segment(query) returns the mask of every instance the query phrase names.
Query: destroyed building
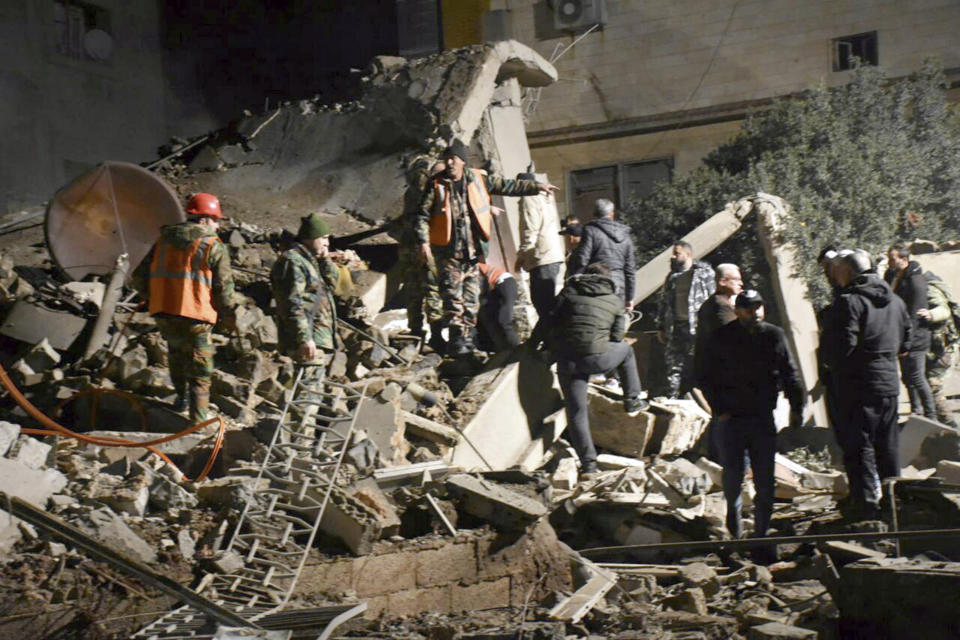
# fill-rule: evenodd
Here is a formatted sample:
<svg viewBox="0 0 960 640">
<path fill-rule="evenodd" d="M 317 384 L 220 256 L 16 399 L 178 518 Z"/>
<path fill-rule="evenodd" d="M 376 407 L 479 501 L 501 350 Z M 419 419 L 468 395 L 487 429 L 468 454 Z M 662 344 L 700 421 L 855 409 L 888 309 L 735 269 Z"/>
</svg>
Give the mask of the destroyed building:
<svg viewBox="0 0 960 640">
<path fill-rule="evenodd" d="M 472 155 L 498 174 L 513 175 L 529 167 L 520 89 L 547 86 L 558 78 L 552 65 L 526 46 L 505 40 L 412 60 L 382 56 L 373 61 L 358 101 L 329 105 L 306 99 L 245 116 L 229 127 L 173 146 L 149 167 L 181 196 L 198 191 L 216 192 L 235 220 L 223 230 L 246 302 L 239 315 L 237 336 L 219 335 L 212 396 L 219 418 L 197 429 L 169 407 L 173 391 L 161 337 L 130 295 L 119 295 L 103 346 L 88 349 L 114 264 L 96 264 L 79 282 L 64 276 L 84 261 L 66 264 L 49 219 L 45 246 L 37 230 L 5 248 L 0 273 L 4 310 L 4 420 L 0 425 L 0 548 L 3 552 L 1 629 L 10 637 L 264 638 L 391 637 L 430 638 L 814 638 L 851 637 L 851 629 L 906 638 L 920 609 L 930 638 L 953 637 L 958 610 L 949 594 L 960 570 L 956 549 L 960 464 L 957 433 L 917 417 L 906 423 L 901 451 L 906 468 L 896 486 L 898 524 L 850 531 L 835 509 L 846 488 L 825 428 L 783 434 L 777 465 L 777 557 L 757 553 L 756 540 L 724 541 L 720 467 L 706 458 L 704 435 L 711 416 L 693 400 L 652 399 L 650 410 L 629 418 L 613 392 L 592 389 L 589 404 L 602 473 L 587 483 L 578 479 L 576 455 L 561 437 L 567 422 L 552 367 L 529 354 L 499 354 L 467 371 L 450 366 L 405 333 L 397 310 L 382 311 L 392 298 L 391 239 L 369 242 L 344 259 L 354 278 L 343 342 L 320 389 L 303 388 L 292 360 L 279 354 L 271 299 L 262 287 L 283 235 L 305 211 L 321 211 L 340 236 L 374 230 L 403 211 L 406 166 L 418 155 L 435 155 L 451 136 L 470 140 Z M 738 199 L 690 234 L 705 255 L 744 223 L 760 225 L 777 284 L 778 302 L 808 389 L 815 383 L 811 310 L 790 267 L 791 249 L 775 241 L 789 204 L 766 193 Z M 492 258 L 508 269 L 515 261 L 518 231 L 516 202 L 506 199 Z M 666 254 L 640 268 L 638 297 L 649 297 L 664 279 Z M 117 240 L 117 229 L 106 225 L 96 251 Z M 121 173 L 106 165 L 91 181 Z M 827 427 L 823 413 L 813 413 L 815 426 Z M 929 260 L 957 260 L 948 251 Z M 642 360 L 645 339 L 634 336 Z"/>
</svg>

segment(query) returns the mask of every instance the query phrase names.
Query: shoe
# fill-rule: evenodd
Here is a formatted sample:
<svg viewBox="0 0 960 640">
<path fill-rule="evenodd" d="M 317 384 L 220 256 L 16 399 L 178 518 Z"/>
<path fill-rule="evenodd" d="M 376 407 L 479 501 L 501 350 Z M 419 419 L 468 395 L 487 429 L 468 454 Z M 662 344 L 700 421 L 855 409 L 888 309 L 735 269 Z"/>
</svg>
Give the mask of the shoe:
<svg viewBox="0 0 960 640">
<path fill-rule="evenodd" d="M 582 467 L 579 476 L 580 482 L 586 482 L 594 480 L 598 477 L 599 473 L 596 463 L 587 464 Z"/>
<path fill-rule="evenodd" d="M 650 407 L 649 402 L 638 397 L 632 397 L 624 400 L 624 409 L 628 416 L 632 417 L 636 417 L 643 411 Z"/>
<path fill-rule="evenodd" d="M 441 355 L 444 355 L 447 349 L 447 343 L 444 339 L 442 333 L 443 325 L 439 322 L 430 323 L 430 337 L 427 343 L 430 348 L 435 352 Z"/>
<path fill-rule="evenodd" d="M 187 406 L 187 396 L 186 392 L 181 394 L 177 394 L 176 398 L 172 406 L 172 410 L 178 413 L 186 412 Z"/>
<path fill-rule="evenodd" d="M 605 389 L 612 392 L 622 395 L 623 391 L 620 382 L 616 378 L 610 377 L 603 382 L 601 386 Z"/>
</svg>

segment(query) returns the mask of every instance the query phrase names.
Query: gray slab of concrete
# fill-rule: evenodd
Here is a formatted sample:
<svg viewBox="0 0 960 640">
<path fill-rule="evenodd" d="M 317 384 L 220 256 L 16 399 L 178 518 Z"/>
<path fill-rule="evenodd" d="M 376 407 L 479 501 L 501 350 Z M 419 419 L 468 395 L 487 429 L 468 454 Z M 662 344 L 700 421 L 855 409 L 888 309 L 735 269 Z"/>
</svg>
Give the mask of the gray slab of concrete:
<svg viewBox="0 0 960 640">
<path fill-rule="evenodd" d="M 409 450 L 409 445 L 405 438 L 406 422 L 401 416 L 396 403 L 383 401 L 375 397 L 366 399 L 361 405 L 356 417 L 356 428 L 364 431 L 377 448 L 384 464 L 392 466 L 403 463 Z"/>
<path fill-rule="evenodd" d="M 85 516 L 83 526 L 99 541 L 110 546 L 115 550 L 134 559 L 142 562 L 151 563 L 158 557 L 154 548 L 133 532 L 123 519 L 106 506 L 91 512 Z"/>
<path fill-rule="evenodd" d="M 460 433 L 456 429 L 406 411 L 401 410 L 398 414 L 400 419 L 406 424 L 406 430 L 413 435 L 420 438 L 448 446 L 455 446 L 460 443 L 461 439 Z"/>
<path fill-rule="evenodd" d="M 460 498 L 460 506 L 465 512 L 489 522 L 497 527 L 508 530 L 521 530 L 548 513 L 543 504 L 526 496 L 509 490 L 489 481 L 465 474 L 459 474 L 448 479 L 446 484 L 449 490 Z"/>
<path fill-rule="evenodd" d="M 591 388 L 588 392 L 589 410 L 589 421 L 592 435 L 595 445 L 616 454 L 630 458 L 642 458 L 645 454 L 655 431 L 656 415 L 645 410 L 633 418 L 624 412 L 623 403 Z"/>
<path fill-rule="evenodd" d="M 816 640 L 819 636 L 816 631 L 777 622 L 769 622 L 764 624 L 751 627 L 747 635 L 747 640 Z"/>
<path fill-rule="evenodd" d="M 42 469 L 46 467 L 53 447 L 31 436 L 21 435 L 17 442 L 10 451 L 10 456 L 25 465 L 33 469 Z"/>
<path fill-rule="evenodd" d="M 911 415 L 901 429 L 899 437 L 899 451 L 900 463 L 902 467 L 913 465 L 919 468 L 927 468 L 938 463 L 939 460 L 927 460 L 927 454 L 924 450 L 924 444 L 928 441 L 941 440 L 955 440 L 957 435 L 954 430 L 936 421 L 921 416 Z M 956 456 L 956 447 L 953 447 L 954 456 L 943 456 L 949 458 Z"/>
<path fill-rule="evenodd" d="M 39 507 L 44 508 L 50 496 L 62 490 L 67 484 L 67 478 L 61 473 L 53 469 L 40 469 L 32 468 L 16 460 L 0 458 L 0 485 L 7 494 L 23 499 Z"/>
<path fill-rule="evenodd" d="M 290 640 L 294 631 L 288 630 L 275 630 L 257 629 L 246 627 L 237 627 L 218 625 L 212 640 Z"/>
<path fill-rule="evenodd" d="M 710 421 L 710 416 L 705 412 L 692 400 L 663 400 L 665 401 L 652 403 L 651 408 L 656 415 L 655 434 L 654 442 L 651 442 L 651 448 L 663 456 L 678 455 L 688 452 L 695 447 L 705 432 Z"/>
<path fill-rule="evenodd" d="M 35 372 L 43 372 L 59 364 L 61 360 L 61 356 L 50 344 L 49 339 L 45 338 L 27 352 L 23 359 Z"/>
<path fill-rule="evenodd" d="M 475 376 L 457 398 L 475 398 L 481 404 L 461 433 L 466 440 L 452 449 L 448 457 L 450 465 L 469 470 L 487 470 L 487 462 L 495 470 L 503 470 L 516 465 L 529 455 L 531 444 L 541 440 L 547 450 L 557 435 L 552 425 L 545 425 L 544 420 L 562 406 L 556 378 L 551 368 L 535 358 L 525 357 L 520 360 Z"/>
<path fill-rule="evenodd" d="M 0 456 L 5 456 L 20 434 L 20 426 L 17 424 L 5 421 L 0 421 Z"/>
</svg>

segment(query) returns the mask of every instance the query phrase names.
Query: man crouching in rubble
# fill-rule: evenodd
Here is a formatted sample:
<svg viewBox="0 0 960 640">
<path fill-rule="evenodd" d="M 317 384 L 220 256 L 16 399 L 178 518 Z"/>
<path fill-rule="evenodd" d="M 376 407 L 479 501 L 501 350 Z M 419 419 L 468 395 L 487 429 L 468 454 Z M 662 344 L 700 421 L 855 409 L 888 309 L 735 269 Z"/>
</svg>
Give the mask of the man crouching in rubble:
<svg viewBox="0 0 960 640">
<path fill-rule="evenodd" d="M 626 327 L 624 300 L 618 295 L 609 269 L 600 262 L 588 266 L 585 273 L 569 278 L 550 314 L 539 322 L 528 344 L 534 348 L 543 340 L 558 359 L 557 372 L 564 398 L 571 442 L 581 461 L 581 478 L 586 479 L 597 472 L 596 454 L 589 428 L 588 413 L 588 380 L 592 374 L 603 373 L 617 369 L 623 382 L 625 411 L 631 416 L 637 415 L 649 405 L 640 399 L 641 387 L 633 347 L 623 340 Z"/>
<path fill-rule="evenodd" d="M 294 244 L 282 254 L 271 271 L 271 287 L 277 306 L 277 318 L 279 345 L 281 351 L 295 360 L 299 365 L 309 367 L 303 374 L 308 379 L 318 379 L 321 374 L 321 367 L 327 364 L 337 345 L 335 300 L 333 295 L 339 276 L 339 269 L 328 259 L 330 230 L 327 223 L 315 213 L 301 219 L 301 223 Z"/>
<path fill-rule="evenodd" d="M 183 412 L 189 402 L 189 418 L 197 423 L 207 419 L 213 368 L 214 347 L 211 340 L 211 333 L 218 319 L 227 330 L 234 330 L 236 323 L 235 308 L 237 302 L 228 251 L 217 235 L 222 213 L 219 200 L 211 194 L 199 193 L 192 196 L 187 206 L 188 221 L 162 227 L 160 238 L 134 273 L 132 285 L 149 301 L 149 310 L 168 345 L 170 373 L 177 395 L 174 409 Z"/>
<path fill-rule="evenodd" d="M 542 192 L 549 194 L 558 189 L 553 185 L 524 180 L 506 179 L 466 166 L 467 147 L 456 139 L 443 153 L 446 171 L 428 181 L 420 208 L 417 236 L 424 263 L 431 264 L 436 256 L 439 286 L 450 339 L 448 354 L 457 357 L 473 353 L 473 331 L 476 326 L 479 307 L 480 279 L 477 263 L 485 261 L 486 251 L 493 229 L 493 215 L 490 195 L 520 196 L 533 195 Z"/>
<path fill-rule="evenodd" d="M 765 537 L 772 516 L 775 482 L 774 478 L 776 430 L 773 417 L 779 390 L 783 390 L 791 406 L 790 427 L 801 427 L 805 392 L 782 329 L 764 321 L 764 301 L 756 290 L 746 290 L 738 296 L 735 303 L 736 320 L 717 329 L 707 341 L 701 383 L 716 420 L 716 443 L 723 469 L 723 489 L 727 503 L 727 528 L 733 539 L 742 537 L 742 485 L 745 469 L 745 452 L 748 452 L 756 491 L 754 537 Z"/>
</svg>

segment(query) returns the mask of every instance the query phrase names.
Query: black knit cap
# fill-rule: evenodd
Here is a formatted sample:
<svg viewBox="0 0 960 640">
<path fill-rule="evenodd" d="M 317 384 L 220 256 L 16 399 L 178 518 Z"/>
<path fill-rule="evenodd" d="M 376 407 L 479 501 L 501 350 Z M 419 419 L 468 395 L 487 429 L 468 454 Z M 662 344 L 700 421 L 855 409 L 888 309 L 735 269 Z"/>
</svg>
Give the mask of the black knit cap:
<svg viewBox="0 0 960 640">
<path fill-rule="evenodd" d="M 444 151 L 443 155 L 444 159 L 455 155 L 465 162 L 467 162 L 468 150 L 466 145 L 461 141 L 455 138 Z"/>
</svg>

